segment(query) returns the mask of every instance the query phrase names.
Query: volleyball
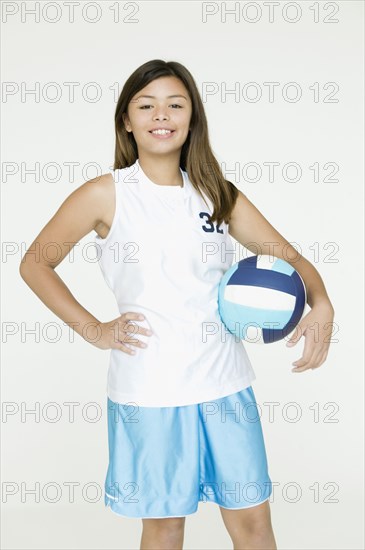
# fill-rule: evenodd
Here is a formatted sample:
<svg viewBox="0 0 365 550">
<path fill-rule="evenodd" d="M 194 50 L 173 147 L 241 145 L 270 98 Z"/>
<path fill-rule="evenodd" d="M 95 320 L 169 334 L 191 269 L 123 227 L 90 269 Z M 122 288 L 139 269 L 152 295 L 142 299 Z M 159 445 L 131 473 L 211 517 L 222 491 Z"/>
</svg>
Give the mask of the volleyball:
<svg viewBox="0 0 365 550">
<path fill-rule="evenodd" d="M 265 344 L 276 342 L 284 338 L 295 329 L 302 317 L 306 303 L 307 293 L 303 279 L 295 269 L 287 262 L 272 255 L 260 255 L 246 258 L 232 265 L 225 273 L 220 282 L 218 290 L 218 309 L 220 317 L 227 330 L 242 340 L 254 343 Z"/>
</svg>

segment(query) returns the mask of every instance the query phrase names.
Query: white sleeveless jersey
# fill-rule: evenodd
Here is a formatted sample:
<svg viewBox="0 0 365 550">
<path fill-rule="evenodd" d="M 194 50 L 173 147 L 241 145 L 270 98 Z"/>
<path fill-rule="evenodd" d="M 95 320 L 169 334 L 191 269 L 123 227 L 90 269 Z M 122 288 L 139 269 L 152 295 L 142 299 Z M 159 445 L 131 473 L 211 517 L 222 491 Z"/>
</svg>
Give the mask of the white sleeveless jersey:
<svg viewBox="0 0 365 550">
<path fill-rule="evenodd" d="M 180 169 L 185 186 L 164 186 L 152 182 L 143 171 L 138 160 L 129 167 L 112 171 L 116 194 L 116 207 L 112 224 L 106 238 L 94 237 L 98 252 L 99 264 L 106 281 L 115 296 L 120 314 L 137 311 L 145 316 L 145 320 L 132 322 L 153 331 L 152 337 L 136 333 L 130 337 L 147 343 L 148 347 L 143 349 L 129 344 L 137 352 L 133 355 L 111 348 L 107 384 L 107 395 L 113 401 L 124 404 L 132 402 L 140 406 L 152 407 L 183 406 L 211 400 L 234 393 L 249 386 L 256 377 L 243 343 L 226 329 L 220 318 L 218 310 L 218 285 L 225 271 L 233 264 L 233 247 L 226 222 L 219 225 L 210 222 L 213 206 L 206 194 L 207 205 L 193 186 L 186 171 Z"/>
</svg>

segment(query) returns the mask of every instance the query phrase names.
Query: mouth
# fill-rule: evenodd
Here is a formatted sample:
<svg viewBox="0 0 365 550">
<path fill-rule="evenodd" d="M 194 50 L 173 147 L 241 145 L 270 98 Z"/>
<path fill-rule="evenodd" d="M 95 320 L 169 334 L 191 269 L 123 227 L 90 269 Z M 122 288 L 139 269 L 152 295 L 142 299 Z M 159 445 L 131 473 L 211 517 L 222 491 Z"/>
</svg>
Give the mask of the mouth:
<svg viewBox="0 0 365 550">
<path fill-rule="evenodd" d="M 161 128 L 161 131 L 149 131 L 150 134 L 154 137 L 160 139 L 167 139 L 171 137 L 175 131 L 176 130 L 162 130 Z"/>
</svg>

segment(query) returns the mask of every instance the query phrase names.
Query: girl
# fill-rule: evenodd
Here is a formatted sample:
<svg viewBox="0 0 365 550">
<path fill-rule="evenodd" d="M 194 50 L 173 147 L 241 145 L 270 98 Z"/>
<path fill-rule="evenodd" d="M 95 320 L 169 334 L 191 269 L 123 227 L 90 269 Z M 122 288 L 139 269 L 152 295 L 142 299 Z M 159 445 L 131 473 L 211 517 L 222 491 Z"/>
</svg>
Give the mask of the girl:
<svg viewBox="0 0 365 550">
<path fill-rule="evenodd" d="M 235 548 L 276 549 L 268 500 L 272 491 L 261 424 L 251 384 L 255 375 L 242 342 L 223 329 L 217 309 L 218 282 L 232 263 L 232 237 L 254 253 L 270 254 L 270 243 L 276 242 L 275 256 L 288 260 L 288 254 L 294 258 L 293 265 L 305 281 L 310 311 L 301 321 L 290 341 L 293 345 L 305 334 L 304 356 L 294 363 L 294 373 L 319 368 L 327 357 L 334 310 L 319 274 L 311 263 L 297 253 L 269 223 L 241 191 L 224 178 L 210 147 L 205 113 L 197 87 L 190 72 L 180 63 L 152 60 L 139 67 L 127 80 L 120 95 L 115 112 L 116 147 L 113 171 L 83 184 L 66 199 L 26 252 L 21 262 L 20 275 L 47 307 L 86 340 L 100 349 L 111 349 L 107 388 L 109 463 L 105 484 L 105 504 L 121 516 L 142 518 L 143 529 L 140 548 L 146 549 L 182 549 L 186 516 L 197 511 L 199 501 L 216 502 Z M 102 272 L 118 303 L 120 316 L 108 322 L 101 322 L 79 304 L 54 270 L 70 250 L 66 243 L 76 243 L 92 230 L 96 232 L 95 238 Z M 29 253 L 37 243 L 41 250 L 50 241 L 57 244 L 63 255 L 57 262 L 48 261 L 42 253 L 37 263 Z M 313 323 L 317 324 L 319 338 L 314 339 Z"/>
</svg>

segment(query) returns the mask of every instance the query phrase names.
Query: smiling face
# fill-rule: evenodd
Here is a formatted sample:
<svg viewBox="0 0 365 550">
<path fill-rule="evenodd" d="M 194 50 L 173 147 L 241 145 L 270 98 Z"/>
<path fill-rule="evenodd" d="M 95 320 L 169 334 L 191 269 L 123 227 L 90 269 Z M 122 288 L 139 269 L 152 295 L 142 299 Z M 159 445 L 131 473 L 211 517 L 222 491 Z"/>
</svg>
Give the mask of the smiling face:
<svg viewBox="0 0 365 550">
<path fill-rule="evenodd" d="M 169 154 L 179 152 L 188 136 L 192 109 L 192 104 L 186 88 L 177 77 L 168 76 L 159 78 L 151 82 L 137 93 L 131 100 L 128 106 L 128 114 L 122 115 L 127 132 L 132 132 L 138 148 L 138 153 L 159 154 Z M 151 132 L 158 129 L 169 129 L 169 133 L 158 132 L 157 134 Z"/>
</svg>

